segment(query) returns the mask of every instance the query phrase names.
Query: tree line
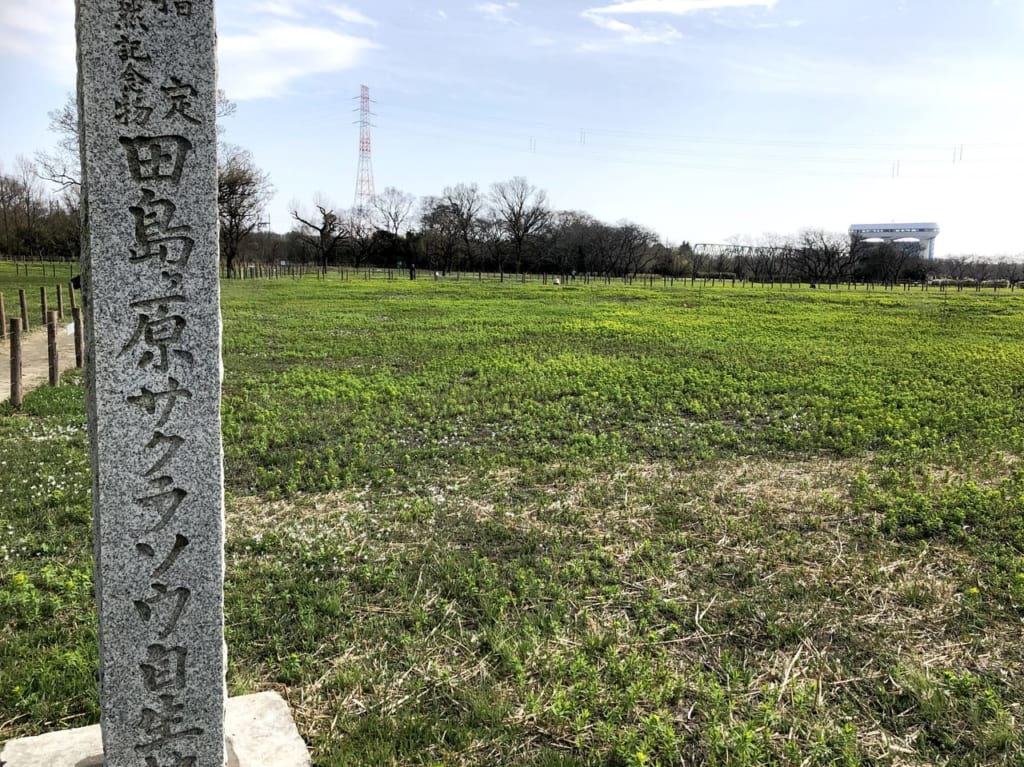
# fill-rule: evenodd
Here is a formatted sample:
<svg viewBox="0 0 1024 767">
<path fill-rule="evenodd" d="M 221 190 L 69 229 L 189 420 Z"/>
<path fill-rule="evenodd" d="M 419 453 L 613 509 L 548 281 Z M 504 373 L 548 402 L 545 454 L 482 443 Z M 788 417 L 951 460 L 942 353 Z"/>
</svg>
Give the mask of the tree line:
<svg viewBox="0 0 1024 767">
<path fill-rule="evenodd" d="M 34 158 L 18 156 L 14 171 L 8 174 L 0 165 L 0 253 L 10 258 L 73 261 L 80 258 L 81 238 L 79 209 L 81 196 L 78 111 L 74 96 L 69 94 L 62 107 L 49 113 L 50 129 L 59 137 L 56 146 L 49 152 L 37 152 Z M 273 192 L 268 175 L 256 165 L 250 152 L 241 147 L 221 142 L 218 148 L 218 205 L 221 257 L 232 262 L 247 238 L 259 230 L 264 210 Z M 217 92 L 217 120 L 231 115 L 236 107 L 221 90 Z"/>
<path fill-rule="evenodd" d="M 670 249 L 659 243 L 655 231 L 632 222 L 604 223 L 580 211 L 556 211 L 549 205 L 546 193 L 519 176 L 482 189 L 476 184 L 463 183 L 444 188 L 440 194 L 419 198 L 389 186 L 365 209 L 338 210 L 319 197 L 309 213 L 293 205 L 292 216 L 295 226 L 291 234 L 258 240 L 255 251 L 288 261 L 314 259 L 322 270 L 342 263 L 356 267 L 419 268 L 437 272 L 470 271 L 506 273 L 543 272 L 568 274 L 574 271 L 617 276 L 635 275 L 648 267 L 651 256 Z"/>
<path fill-rule="evenodd" d="M 34 258 L 46 258 L 54 260 L 77 260 L 80 250 L 80 232 L 77 194 L 54 193 L 45 187 L 35 161 L 19 155 L 13 172 L 5 172 L 0 166 L 0 250 L 9 257 Z"/>
<path fill-rule="evenodd" d="M 708 276 L 761 282 L 798 281 L 814 283 L 869 282 L 877 283 L 920 282 L 935 279 L 1020 282 L 1024 277 L 1021 262 L 961 256 L 931 260 L 922 258 L 916 243 L 870 243 L 848 234 L 809 228 L 792 235 L 765 235 L 752 243 L 736 238 L 719 245 L 665 244 L 654 230 L 632 221 L 603 222 L 583 211 L 554 209 L 545 192 L 520 175 L 482 189 L 474 182 L 444 187 L 440 194 L 421 197 L 388 186 L 364 208 L 341 209 L 322 196 L 315 197 L 311 207 L 291 204 L 291 231 L 281 234 L 270 232 L 264 214 L 274 188 L 246 149 L 223 142 L 219 148 L 218 206 L 221 229 L 221 258 L 227 274 L 233 277 L 239 264 L 314 264 L 323 271 L 338 266 L 421 269 L 437 272 L 540 273 L 627 278 L 643 273 L 693 279 Z M 9 257 L 76 260 L 80 252 L 77 106 L 70 95 L 62 108 L 48 115 L 59 141 L 53 151 L 18 157 L 11 173 L 0 167 L 0 248 Z M 232 115 L 236 105 L 218 93 L 218 118 Z"/>
<path fill-rule="evenodd" d="M 959 281 L 999 280 L 1014 283 L 1024 280 L 1024 265 L 1017 261 L 960 256 L 927 260 L 916 242 L 869 242 L 855 235 L 808 228 L 791 235 L 767 234 L 750 242 L 737 237 L 724 244 L 665 244 L 652 229 L 630 221 L 604 223 L 584 211 L 557 210 L 549 205 L 546 193 L 520 177 L 492 184 L 486 192 L 475 184 L 463 183 L 444 188 L 440 194 L 419 198 L 389 186 L 364 210 L 340 210 L 318 197 L 310 214 L 292 206 L 293 231 L 285 235 L 270 235 L 253 240 L 251 260 L 315 263 L 324 270 L 332 266 L 407 268 L 413 265 L 443 274 L 453 271 L 507 273 L 587 274 L 600 277 L 629 278 L 642 273 L 685 278 L 709 277 L 759 282 L 795 281 L 826 284 L 857 282 L 891 284 L 945 279 Z"/>
</svg>

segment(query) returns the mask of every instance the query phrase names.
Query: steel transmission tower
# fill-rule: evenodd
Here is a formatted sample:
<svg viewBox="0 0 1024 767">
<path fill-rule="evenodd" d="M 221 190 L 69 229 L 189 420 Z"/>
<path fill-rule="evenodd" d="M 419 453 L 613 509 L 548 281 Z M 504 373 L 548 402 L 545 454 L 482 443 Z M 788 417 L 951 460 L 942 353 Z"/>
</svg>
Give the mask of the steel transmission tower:
<svg viewBox="0 0 1024 767">
<path fill-rule="evenodd" d="M 364 85 L 361 87 L 360 106 L 360 136 L 359 159 L 355 191 L 354 206 L 355 210 L 364 213 L 372 207 L 375 196 L 371 154 L 371 121 L 372 113 L 370 109 L 371 100 L 368 87 Z"/>
</svg>

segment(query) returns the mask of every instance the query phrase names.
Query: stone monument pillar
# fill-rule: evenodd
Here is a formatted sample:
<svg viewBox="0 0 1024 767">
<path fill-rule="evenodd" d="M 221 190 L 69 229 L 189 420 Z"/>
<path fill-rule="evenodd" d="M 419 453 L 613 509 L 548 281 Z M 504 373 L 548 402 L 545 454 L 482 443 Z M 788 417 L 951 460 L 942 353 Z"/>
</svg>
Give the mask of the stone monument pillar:
<svg viewBox="0 0 1024 767">
<path fill-rule="evenodd" d="M 105 767 L 199 767 L 225 764 L 225 654 L 223 624 L 224 525 L 220 412 L 221 377 L 218 250 L 215 26 L 213 0 L 77 0 L 79 114 L 84 192 L 83 295 L 86 312 L 86 381 L 93 478 L 96 583 L 99 621 L 101 724 Z"/>
<path fill-rule="evenodd" d="M 310 759 L 283 698 L 270 691 L 225 700 L 223 471 L 220 426 L 221 379 L 215 107 L 216 79 L 213 0 L 77 0 L 79 119 L 82 157 L 83 259 L 82 264 L 87 400 L 93 480 L 95 575 L 99 629 L 101 724 L 7 741 L 0 752 L 2 767 L 309 767 Z"/>
</svg>

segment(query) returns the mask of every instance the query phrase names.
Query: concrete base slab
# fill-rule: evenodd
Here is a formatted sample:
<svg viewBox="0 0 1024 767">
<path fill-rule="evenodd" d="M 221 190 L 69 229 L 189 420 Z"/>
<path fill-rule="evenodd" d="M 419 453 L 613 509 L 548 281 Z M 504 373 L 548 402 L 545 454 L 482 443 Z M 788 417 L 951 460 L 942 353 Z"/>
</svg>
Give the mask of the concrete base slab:
<svg viewBox="0 0 1024 767">
<path fill-rule="evenodd" d="M 310 767 L 310 760 L 306 747 L 297 730 L 286 702 L 275 691 L 231 698 L 226 702 L 225 731 L 227 739 L 228 767 Z M 101 734 L 99 724 L 87 727 L 50 733 L 8 741 L 0 752 L 0 767 L 103 767 Z"/>
</svg>

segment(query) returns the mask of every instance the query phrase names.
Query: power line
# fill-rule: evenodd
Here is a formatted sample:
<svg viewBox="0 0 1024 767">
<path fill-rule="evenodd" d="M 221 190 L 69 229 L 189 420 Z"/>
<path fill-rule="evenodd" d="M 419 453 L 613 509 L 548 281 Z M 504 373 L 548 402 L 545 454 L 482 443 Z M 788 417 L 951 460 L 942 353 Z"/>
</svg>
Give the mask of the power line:
<svg viewBox="0 0 1024 767">
<path fill-rule="evenodd" d="M 681 143 L 760 147 L 809 147 L 839 149 L 876 149 L 917 151 L 948 151 L 950 144 L 946 142 L 915 142 L 861 139 L 819 140 L 791 139 L 752 139 L 723 137 L 719 135 L 705 135 L 604 127 L 599 125 L 579 126 L 560 125 L 553 123 L 522 120 L 514 116 L 484 116 L 476 114 L 460 117 L 459 123 L 480 123 L 521 128 L 523 133 L 537 135 L 540 129 L 548 129 L 564 135 L 583 138 L 579 143 L 588 143 L 590 138 L 596 136 L 635 138 L 647 142 L 662 141 Z M 395 109 L 400 112 L 442 118 L 447 122 L 451 122 L 452 114 L 418 107 L 402 106 Z M 1024 149 L 1024 142 L 996 142 L 970 141 L 971 146 L 979 148 L 1011 148 Z"/>
<path fill-rule="evenodd" d="M 662 149 L 654 147 L 628 147 L 601 146 L 590 143 L 584 146 L 573 140 L 540 140 L 533 136 L 509 134 L 490 136 L 478 134 L 472 137 L 419 129 L 403 123 L 402 127 L 393 131 L 384 128 L 385 135 L 401 138 L 416 136 L 429 139 L 432 146 L 440 142 L 498 150 L 504 153 L 517 153 L 584 162 L 594 162 L 788 177 L 873 178 L 899 177 L 908 179 L 943 177 L 922 172 L 934 168 L 949 168 L 947 159 L 944 164 L 938 156 L 908 164 L 906 160 L 892 161 L 882 156 L 849 158 L 821 156 L 773 156 L 760 152 L 747 155 L 717 155 L 713 153 Z M 955 178 L 1016 178 L 1024 173 L 1024 163 L 1018 173 L 1000 163 L 1005 172 L 996 175 L 963 174 L 966 160 L 955 173 Z"/>
</svg>

